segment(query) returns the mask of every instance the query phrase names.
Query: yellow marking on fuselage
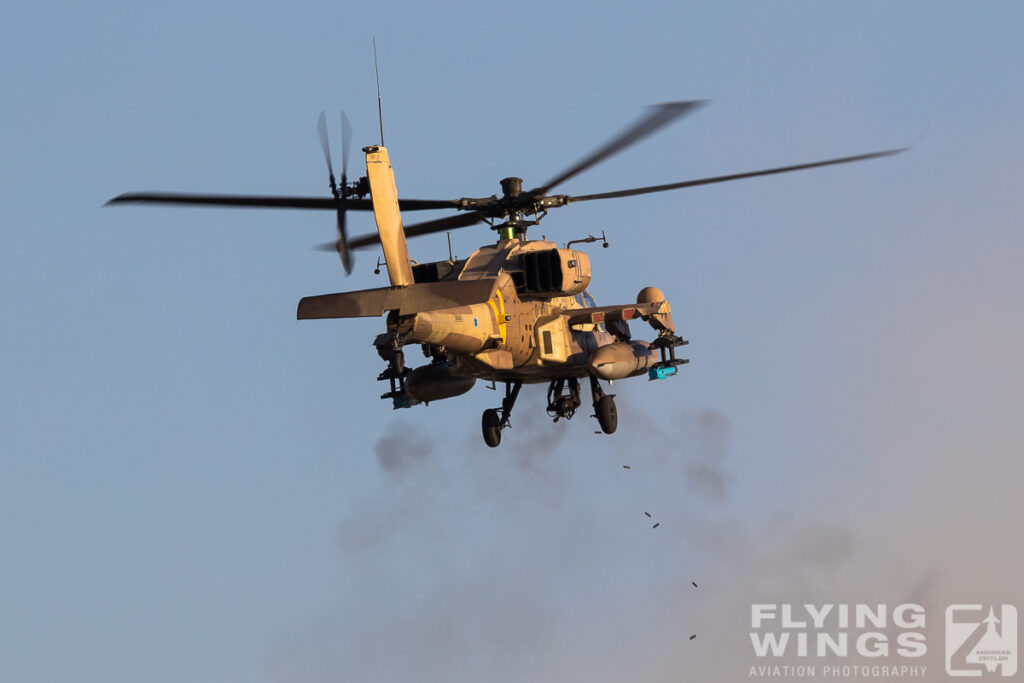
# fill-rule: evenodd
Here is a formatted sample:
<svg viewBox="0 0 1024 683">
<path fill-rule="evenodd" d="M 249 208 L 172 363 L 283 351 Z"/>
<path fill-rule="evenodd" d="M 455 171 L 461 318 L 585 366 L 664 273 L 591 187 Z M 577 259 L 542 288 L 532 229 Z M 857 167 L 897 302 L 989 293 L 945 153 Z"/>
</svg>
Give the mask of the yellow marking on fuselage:
<svg viewBox="0 0 1024 683">
<path fill-rule="evenodd" d="M 505 321 L 505 304 L 503 296 L 499 288 L 496 293 L 500 307 L 500 315 L 499 312 L 499 306 L 492 300 L 487 300 L 494 313 L 496 322 L 498 326 L 498 330 L 503 344 L 505 344 L 507 339 L 507 324 Z"/>
</svg>

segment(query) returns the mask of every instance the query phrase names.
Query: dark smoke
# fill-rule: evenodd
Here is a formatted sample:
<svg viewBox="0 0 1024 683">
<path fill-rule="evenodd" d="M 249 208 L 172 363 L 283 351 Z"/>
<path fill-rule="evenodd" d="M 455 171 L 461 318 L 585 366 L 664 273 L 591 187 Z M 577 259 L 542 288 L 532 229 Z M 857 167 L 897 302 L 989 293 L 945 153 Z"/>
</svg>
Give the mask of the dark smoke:
<svg viewBox="0 0 1024 683">
<path fill-rule="evenodd" d="M 727 499 L 732 478 L 726 468 L 732 425 L 728 417 L 710 408 L 680 408 L 675 419 L 667 421 L 655 421 L 632 408 L 627 396 L 619 401 L 620 425 L 634 433 L 643 435 L 645 449 L 635 449 L 635 440 L 625 439 L 616 440 L 614 447 L 635 462 L 642 458 L 660 462 L 666 460 L 680 463 L 689 491 L 700 497 L 704 502 L 721 503 Z"/>
<path fill-rule="evenodd" d="M 684 433 L 689 435 L 694 445 L 689 454 L 689 463 L 685 469 L 690 490 L 700 495 L 708 501 L 719 502 L 724 501 L 728 493 L 729 481 L 723 462 L 728 452 L 731 429 L 731 422 L 727 417 L 711 409 L 703 409 L 695 414 L 686 413 L 682 422 Z"/>
<path fill-rule="evenodd" d="M 803 563 L 834 569 L 850 560 L 855 550 L 854 535 L 850 530 L 834 524 L 814 522 L 805 526 L 792 539 L 792 558 Z"/>
<path fill-rule="evenodd" d="M 404 422 L 396 422 L 388 432 L 380 437 L 374 447 L 376 458 L 382 470 L 394 478 L 399 479 L 415 468 L 422 465 L 434 455 L 435 446 L 434 441 L 430 436 Z"/>
</svg>

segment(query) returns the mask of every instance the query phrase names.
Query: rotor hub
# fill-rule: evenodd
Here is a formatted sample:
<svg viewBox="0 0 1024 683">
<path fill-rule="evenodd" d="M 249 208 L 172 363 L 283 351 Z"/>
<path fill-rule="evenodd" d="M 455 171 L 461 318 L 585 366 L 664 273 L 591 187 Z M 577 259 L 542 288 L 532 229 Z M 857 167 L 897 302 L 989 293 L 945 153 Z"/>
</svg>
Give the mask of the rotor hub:
<svg viewBox="0 0 1024 683">
<path fill-rule="evenodd" d="M 506 177 L 500 181 L 504 196 L 511 198 L 517 197 L 521 194 L 523 179 L 516 177 Z"/>
</svg>

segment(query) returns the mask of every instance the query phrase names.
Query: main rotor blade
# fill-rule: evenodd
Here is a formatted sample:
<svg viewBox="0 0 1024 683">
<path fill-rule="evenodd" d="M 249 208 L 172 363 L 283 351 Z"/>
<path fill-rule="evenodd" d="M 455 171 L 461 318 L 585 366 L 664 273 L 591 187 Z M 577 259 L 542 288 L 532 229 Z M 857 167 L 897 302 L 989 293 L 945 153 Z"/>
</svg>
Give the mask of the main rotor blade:
<svg viewBox="0 0 1024 683">
<path fill-rule="evenodd" d="M 788 166 L 742 173 L 718 176 L 680 182 L 586 195 L 569 197 L 567 202 L 572 202 L 611 198 L 624 197 L 729 181 L 761 176 L 804 170 L 819 167 L 867 160 L 900 154 L 910 148 L 896 149 Z"/>
<path fill-rule="evenodd" d="M 458 214 L 438 219 L 405 226 L 404 231 L 407 238 L 470 226 L 483 220 L 484 216 L 476 211 L 467 213 Z M 363 248 L 379 244 L 380 240 L 379 234 L 369 234 L 352 239 L 348 244 L 351 249 Z"/>
<path fill-rule="evenodd" d="M 305 197 L 283 196 L 246 195 L 193 194 L 154 192 L 124 193 L 109 200 L 106 205 L 125 203 L 150 203 L 176 205 L 219 206 L 261 208 L 279 208 L 329 210 L 336 210 L 336 201 L 331 197 Z M 435 200 L 399 199 L 399 208 L 404 211 L 444 209 L 458 209 L 458 202 L 451 200 Z M 373 210 L 372 201 L 367 199 L 348 199 L 345 204 L 348 210 L 369 211 Z"/>
<path fill-rule="evenodd" d="M 555 186 L 604 160 L 625 148 L 638 142 L 679 117 L 695 110 L 707 102 L 702 100 L 690 101 L 670 102 L 652 106 L 648 114 L 573 166 L 540 187 L 530 191 L 530 195 L 545 195 Z"/>
<path fill-rule="evenodd" d="M 335 181 L 330 151 L 324 111 L 322 109 L 318 119 L 317 128 L 322 149 L 329 172 L 332 190 L 335 188 Z"/>
</svg>

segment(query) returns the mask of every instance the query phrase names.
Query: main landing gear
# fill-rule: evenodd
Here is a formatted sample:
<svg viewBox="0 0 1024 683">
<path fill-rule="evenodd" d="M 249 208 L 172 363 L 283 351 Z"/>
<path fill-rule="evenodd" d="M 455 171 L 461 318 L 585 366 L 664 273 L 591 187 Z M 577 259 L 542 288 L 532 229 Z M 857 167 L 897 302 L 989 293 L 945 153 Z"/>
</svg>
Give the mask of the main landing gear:
<svg viewBox="0 0 1024 683">
<path fill-rule="evenodd" d="M 552 380 L 548 392 L 548 404 L 547 409 L 548 415 L 553 417 L 555 422 L 562 418 L 571 419 L 581 404 L 579 379 L 574 378 Z M 605 394 L 596 377 L 590 376 L 590 383 L 595 413 L 602 431 L 607 434 L 615 433 L 617 426 L 617 412 L 613 395 Z"/>
<path fill-rule="evenodd" d="M 522 381 L 511 381 L 505 383 L 506 393 L 500 408 L 485 410 L 482 415 L 481 425 L 484 441 L 490 447 L 497 447 L 501 441 L 501 431 L 510 426 L 510 414 L 521 389 Z M 577 378 L 562 378 L 553 380 L 549 384 L 547 413 L 556 422 L 561 419 L 571 419 L 581 404 L 580 383 Z M 591 376 L 590 381 L 595 415 L 604 434 L 613 434 L 617 428 L 617 412 L 613 395 L 605 394 L 596 378 Z"/>
<path fill-rule="evenodd" d="M 505 382 L 506 394 L 500 409 L 489 409 L 484 411 L 482 417 L 482 432 L 485 443 L 490 447 L 497 447 L 501 440 L 501 431 L 505 428 L 510 426 L 510 415 L 514 404 L 522 387 L 522 381 Z"/>
<path fill-rule="evenodd" d="M 579 381 L 575 378 L 552 380 L 547 393 L 548 406 L 546 410 L 548 415 L 554 418 L 554 423 L 563 418 L 568 420 L 572 418 L 577 408 L 581 405 Z M 567 383 L 568 392 L 563 394 Z"/>
</svg>

